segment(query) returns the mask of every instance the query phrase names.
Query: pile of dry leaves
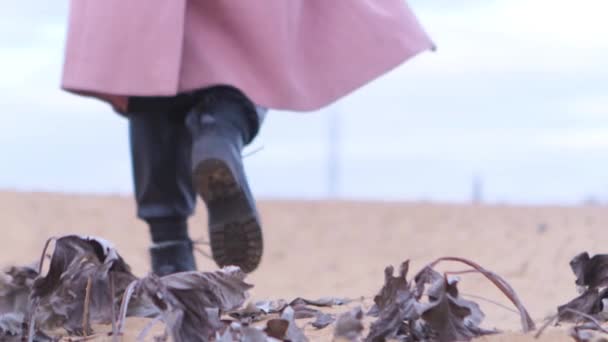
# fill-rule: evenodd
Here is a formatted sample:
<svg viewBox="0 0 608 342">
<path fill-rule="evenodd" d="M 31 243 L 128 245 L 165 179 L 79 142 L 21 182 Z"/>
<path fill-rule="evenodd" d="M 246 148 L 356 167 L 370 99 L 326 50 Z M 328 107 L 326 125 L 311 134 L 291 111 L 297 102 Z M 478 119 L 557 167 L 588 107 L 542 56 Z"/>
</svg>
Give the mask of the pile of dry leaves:
<svg viewBox="0 0 608 342">
<path fill-rule="evenodd" d="M 556 315 L 548 319 L 544 327 L 540 329 L 537 335 L 540 335 L 546 327 L 555 321 L 559 324 L 563 322 L 574 323 L 574 325 L 571 329 L 571 336 L 578 342 L 597 340 L 596 334 L 608 334 L 608 329 L 602 326 L 603 323 L 608 322 L 608 255 L 596 255 L 591 258 L 587 252 L 583 252 L 573 258 L 570 262 L 570 266 L 576 277 L 576 284 L 581 294 L 567 303 L 558 307 Z"/>
<path fill-rule="evenodd" d="M 393 267 L 386 267 L 383 286 L 374 299 L 375 305 L 367 314 L 357 307 L 335 316 L 317 308 L 344 305 L 348 300 L 335 298 L 282 300 L 246 303 L 251 285 L 244 282 L 245 274 L 234 266 L 213 272 L 188 272 L 159 277 L 152 274 L 140 279 L 133 275 L 128 265 L 111 245 L 103 239 L 71 235 L 48 240 L 38 265 L 30 267 L 12 267 L 0 275 L 0 340 L 5 341 L 57 341 L 68 335 L 72 342 L 98 336 L 108 336 L 117 342 L 122 335 L 126 317 L 147 317 L 150 322 L 138 339 L 145 340 L 153 324 L 161 322 L 165 325 L 165 336 L 156 336 L 155 340 L 192 341 L 286 341 L 299 342 L 308 340 L 296 321 L 307 317 L 314 328 L 321 330 L 333 324 L 335 339 L 347 341 L 384 341 L 388 339 L 403 341 L 466 341 L 480 335 L 497 333 L 480 327 L 484 315 L 477 303 L 461 297 L 457 288 L 458 280 L 454 273 L 439 273 L 433 268 L 441 261 L 465 263 L 474 271 L 482 274 L 505 294 L 520 312 L 523 331 L 534 330 L 534 323 L 512 288 L 499 276 L 468 260 L 457 258 L 442 258 L 423 268 L 408 282 L 407 277 L 409 263 L 404 261 L 395 277 Z M 587 287 L 586 293 L 564 307 L 601 317 L 606 291 L 599 289 L 608 279 L 605 257 L 600 261 L 581 256 L 575 270 L 579 277 L 578 284 Z M 560 319 L 581 319 L 581 314 L 570 315 L 568 310 L 560 308 Z M 365 335 L 364 315 L 375 317 Z M 111 331 L 93 331 L 92 326 L 101 324 L 111 327 Z M 50 245 L 54 245 L 51 255 L 46 252 Z M 44 265 L 49 258 L 48 267 Z"/>
</svg>

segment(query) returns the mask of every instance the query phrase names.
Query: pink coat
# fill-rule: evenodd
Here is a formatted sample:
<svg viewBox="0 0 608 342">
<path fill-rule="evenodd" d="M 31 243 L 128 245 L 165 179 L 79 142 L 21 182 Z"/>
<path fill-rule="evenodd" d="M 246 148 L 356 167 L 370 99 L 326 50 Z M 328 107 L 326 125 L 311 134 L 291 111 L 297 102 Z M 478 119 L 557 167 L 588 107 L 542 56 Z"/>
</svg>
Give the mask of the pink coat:
<svg viewBox="0 0 608 342">
<path fill-rule="evenodd" d="M 95 96 L 110 102 L 119 111 L 125 111 L 129 96 L 168 96 L 212 85 L 225 84 L 239 88 L 257 104 L 269 108 L 302 111 L 315 110 L 332 102 L 385 73 L 420 52 L 433 48 L 433 44 L 403 0 L 71 0 L 69 23 L 62 88 L 80 94 Z"/>
</svg>

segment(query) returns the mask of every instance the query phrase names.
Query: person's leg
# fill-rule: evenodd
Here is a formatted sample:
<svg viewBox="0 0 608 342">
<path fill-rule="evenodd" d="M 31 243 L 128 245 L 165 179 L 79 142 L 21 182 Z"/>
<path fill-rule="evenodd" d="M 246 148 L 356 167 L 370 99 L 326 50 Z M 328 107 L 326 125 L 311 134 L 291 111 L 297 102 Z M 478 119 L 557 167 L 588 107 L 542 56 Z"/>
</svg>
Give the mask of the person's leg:
<svg viewBox="0 0 608 342">
<path fill-rule="evenodd" d="M 261 122 L 266 111 L 253 105 L 246 96 L 234 88 L 226 87 L 214 87 L 197 92 L 198 103 L 188 114 L 186 120 L 193 138 L 192 155 L 192 167 L 194 186 L 205 203 L 208 210 L 210 243 L 213 257 L 219 266 L 234 265 L 238 266 L 245 272 L 250 272 L 257 268 L 261 260 L 263 249 L 263 242 L 260 222 L 254 199 L 249 189 L 242 162 L 241 155 L 243 147 L 252 141 L 258 132 Z"/>
<path fill-rule="evenodd" d="M 191 136 L 183 121 L 183 115 L 150 112 L 152 113 L 129 114 L 130 138 L 135 196 L 138 217 L 148 223 L 153 244 L 150 250 L 153 271 L 159 275 L 163 275 L 196 269 L 191 241 L 188 234 L 187 218 L 193 213 L 196 201 L 196 195 L 192 185 L 191 170 Z"/>
</svg>

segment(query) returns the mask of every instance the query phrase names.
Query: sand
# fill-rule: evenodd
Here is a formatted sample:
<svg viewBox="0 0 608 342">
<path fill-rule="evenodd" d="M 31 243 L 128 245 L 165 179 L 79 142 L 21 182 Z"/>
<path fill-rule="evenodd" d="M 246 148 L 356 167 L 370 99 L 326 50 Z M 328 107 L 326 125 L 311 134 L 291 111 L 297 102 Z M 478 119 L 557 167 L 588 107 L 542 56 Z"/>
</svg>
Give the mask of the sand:
<svg viewBox="0 0 608 342">
<path fill-rule="evenodd" d="M 515 289 L 535 320 L 540 322 L 558 306 L 576 295 L 574 277 L 567 262 L 577 253 L 587 251 L 592 254 L 606 252 L 605 230 L 608 225 L 608 209 L 600 207 L 564 207 L 478 206 L 459 204 L 354 202 L 336 201 L 278 201 L 266 200 L 259 203 L 265 231 L 265 253 L 262 266 L 247 279 L 255 285 L 251 299 L 291 299 L 298 296 L 311 297 L 333 296 L 364 299 L 359 305 L 369 306 L 371 298 L 383 284 L 383 267 L 410 259 L 414 271 L 440 256 L 457 256 L 469 258 L 505 277 Z M 0 193 L 0 207 L 3 237 L 0 241 L 1 265 L 21 264 L 36 261 L 44 242 L 49 236 L 74 233 L 100 236 L 113 242 L 139 276 L 149 271 L 147 249 L 149 241 L 145 225 L 134 217 L 134 204 L 131 197 L 37 193 L 20 193 L 5 191 Z M 496 305 L 479 301 L 487 316 L 484 326 L 515 332 L 520 328 L 518 315 Z M 509 302 L 479 275 L 464 275 L 460 286 L 462 293 L 490 298 L 508 306 Z M 195 238 L 206 238 L 205 212 L 202 204 L 191 222 L 191 235 Z M 484 341 L 529 341 L 531 337 L 511 334 L 480 339 Z M 571 341 L 561 330 L 550 330 L 543 336 L 546 341 Z M 330 340 L 331 327 L 318 332 L 309 331 L 312 340 Z M 201 270 L 217 269 L 211 261 L 201 256 L 198 261 Z M 457 265 L 450 269 L 461 270 L 462 266 Z"/>
</svg>

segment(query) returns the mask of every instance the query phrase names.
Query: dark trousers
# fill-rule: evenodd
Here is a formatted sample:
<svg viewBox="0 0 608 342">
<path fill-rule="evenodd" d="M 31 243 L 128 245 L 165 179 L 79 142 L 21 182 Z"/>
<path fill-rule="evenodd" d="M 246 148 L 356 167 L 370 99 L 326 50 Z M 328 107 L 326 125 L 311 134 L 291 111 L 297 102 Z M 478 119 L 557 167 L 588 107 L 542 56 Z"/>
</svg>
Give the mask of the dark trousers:
<svg viewBox="0 0 608 342">
<path fill-rule="evenodd" d="M 129 125 L 134 187 L 138 217 L 147 221 L 166 218 L 185 219 L 193 214 L 196 201 L 196 193 L 193 187 L 191 173 L 191 137 L 181 114 L 169 111 L 134 114 L 129 115 Z"/>
</svg>

